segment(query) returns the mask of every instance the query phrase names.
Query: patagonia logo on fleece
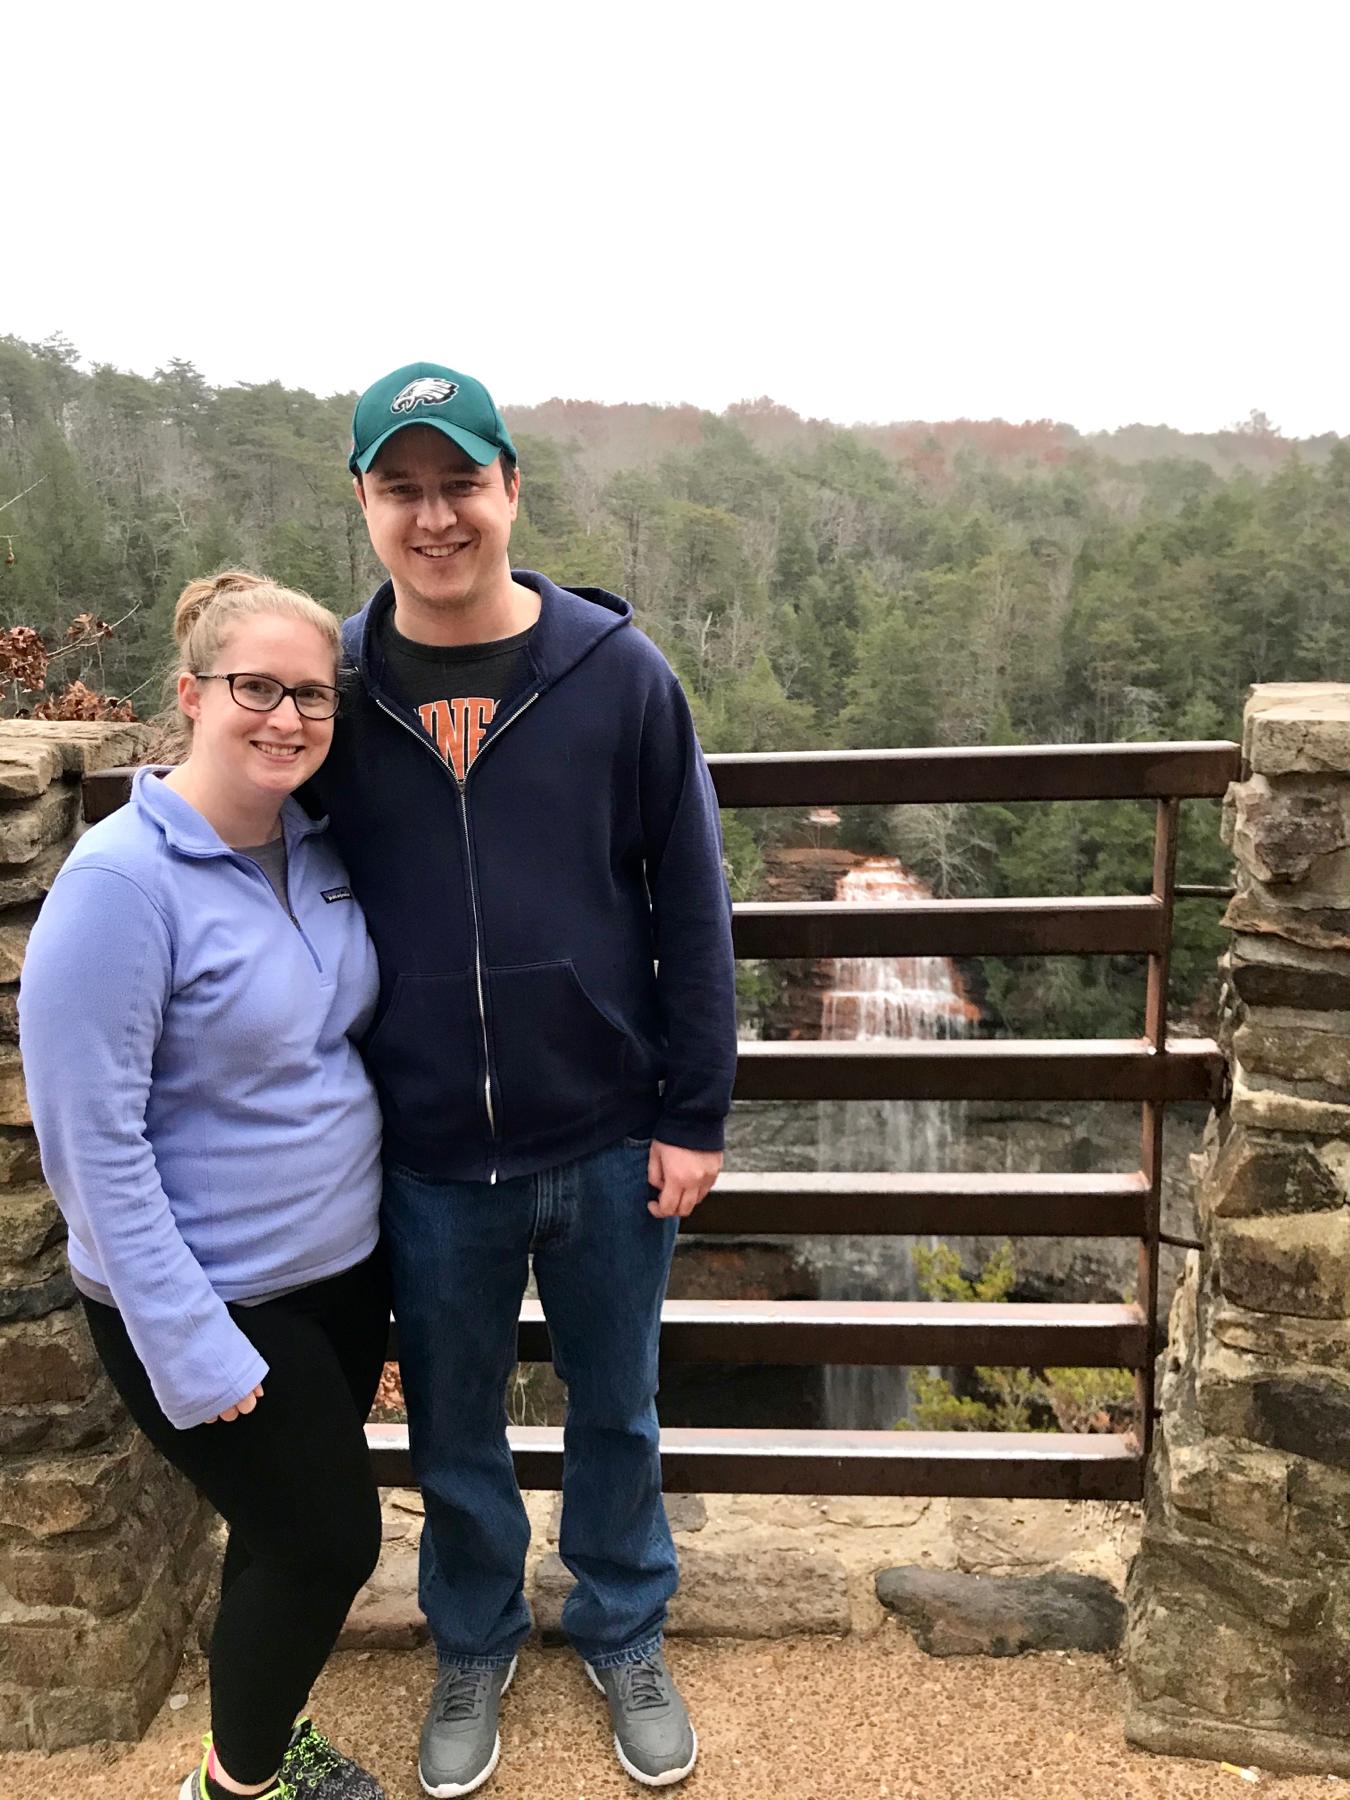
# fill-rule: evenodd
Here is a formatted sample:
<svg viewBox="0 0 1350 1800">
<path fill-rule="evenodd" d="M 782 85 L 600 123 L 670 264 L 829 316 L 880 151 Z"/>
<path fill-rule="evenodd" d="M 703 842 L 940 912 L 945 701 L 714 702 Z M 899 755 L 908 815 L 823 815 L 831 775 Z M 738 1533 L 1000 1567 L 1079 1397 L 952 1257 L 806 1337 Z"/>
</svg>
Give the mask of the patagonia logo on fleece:
<svg viewBox="0 0 1350 1800">
<path fill-rule="evenodd" d="M 328 903 L 352 899 L 353 895 L 349 886 L 341 886 L 321 891 L 321 897 Z"/>
</svg>

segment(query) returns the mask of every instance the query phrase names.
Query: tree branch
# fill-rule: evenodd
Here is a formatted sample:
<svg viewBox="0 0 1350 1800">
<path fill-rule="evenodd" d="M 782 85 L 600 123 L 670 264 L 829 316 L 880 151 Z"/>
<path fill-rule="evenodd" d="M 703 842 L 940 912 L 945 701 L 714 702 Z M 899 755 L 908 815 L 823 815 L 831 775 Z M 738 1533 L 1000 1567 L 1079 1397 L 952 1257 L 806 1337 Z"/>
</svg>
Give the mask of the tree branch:
<svg viewBox="0 0 1350 1800">
<path fill-rule="evenodd" d="M 141 610 L 141 602 L 137 602 L 123 616 L 108 627 L 105 632 L 86 635 L 72 643 L 57 648 L 49 652 L 48 661 L 53 662 L 60 656 L 85 647 L 91 644 L 99 642 L 102 637 L 114 633 L 118 627 Z"/>
<path fill-rule="evenodd" d="M 0 513 L 32 492 L 47 479 L 45 474 L 27 488 L 4 503 L 0 503 Z"/>
</svg>

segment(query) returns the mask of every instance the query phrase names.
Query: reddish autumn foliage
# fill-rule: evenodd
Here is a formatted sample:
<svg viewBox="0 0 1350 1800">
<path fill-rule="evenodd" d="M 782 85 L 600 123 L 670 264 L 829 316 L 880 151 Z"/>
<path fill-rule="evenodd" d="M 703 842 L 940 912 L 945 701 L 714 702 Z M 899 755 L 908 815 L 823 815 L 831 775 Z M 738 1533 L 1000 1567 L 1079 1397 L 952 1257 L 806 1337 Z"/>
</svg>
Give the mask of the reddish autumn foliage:
<svg viewBox="0 0 1350 1800">
<path fill-rule="evenodd" d="M 69 684 L 60 694 L 40 702 L 33 710 L 33 718 L 46 720 L 132 722 L 136 715 L 129 702 L 96 693 L 77 680 Z"/>
<path fill-rule="evenodd" d="M 76 616 L 65 632 L 65 648 L 51 652 L 41 634 L 32 627 L 20 625 L 0 630 L 0 688 L 7 684 L 27 695 L 44 692 L 54 657 L 113 635 L 114 628 L 89 610 Z M 137 716 L 129 701 L 98 693 L 79 680 L 72 680 L 59 693 L 49 693 L 28 711 L 24 706 L 15 706 L 20 715 L 45 720 L 132 722 Z"/>
<path fill-rule="evenodd" d="M 39 692 L 45 685 L 49 655 L 41 635 L 33 628 L 20 625 L 0 631 L 0 681 L 12 682 L 28 692 Z"/>
</svg>

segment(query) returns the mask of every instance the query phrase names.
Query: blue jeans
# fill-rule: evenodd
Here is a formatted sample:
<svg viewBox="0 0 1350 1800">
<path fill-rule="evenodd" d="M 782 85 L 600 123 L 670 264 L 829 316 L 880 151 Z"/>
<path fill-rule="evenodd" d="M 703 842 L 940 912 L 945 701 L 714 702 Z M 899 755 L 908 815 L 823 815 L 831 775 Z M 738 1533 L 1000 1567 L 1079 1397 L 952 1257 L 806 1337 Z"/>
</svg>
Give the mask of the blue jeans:
<svg viewBox="0 0 1350 1800">
<path fill-rule="evenodd" d="M 425 1501 L 418 1595 L 440 1653 L 487 1667 L 508 1663 L 531 1627 L 523 1580 L 529 1528 L 506 1439 L 506 1389 L 516 1358 L 517 1320 L 531 1258 L 552 1341 L 554 1366 L 568 1387 L 560 1554 L 577 1582 L 563 1610 L 563 1629 L 578 1652 L 596 1667 L 636 1660 L 657 1648 L 679 1570 L 661 1494 L 656 1398 L 660 1316 L 678 1225 L 648 1213 L 647 1144 L 625 1140 L 579 1161 L 499 1183 L 432 1181 L 395 1165 L 387 1168 L 382 1216 L 391 1269 L 413 1467 Z"/>
</svg>

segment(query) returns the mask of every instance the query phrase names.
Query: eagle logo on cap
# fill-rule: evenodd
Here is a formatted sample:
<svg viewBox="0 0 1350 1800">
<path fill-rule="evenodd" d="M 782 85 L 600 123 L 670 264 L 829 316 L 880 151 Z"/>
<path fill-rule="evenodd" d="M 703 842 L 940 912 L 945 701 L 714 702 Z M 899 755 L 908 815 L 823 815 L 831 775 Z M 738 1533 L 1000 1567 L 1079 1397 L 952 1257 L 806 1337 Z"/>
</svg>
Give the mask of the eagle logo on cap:
<svg viewBox="0 0 1350 1800">
<path fill-rule="evenodd" d="M 409 382 L 391 402 L 391 412 L 400 414 L 410 412 L 419 405 L 437 405 L 452 399 L 459 390 L 457 383 L 438 377 L 421 377 Z"/>
</svg>

